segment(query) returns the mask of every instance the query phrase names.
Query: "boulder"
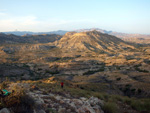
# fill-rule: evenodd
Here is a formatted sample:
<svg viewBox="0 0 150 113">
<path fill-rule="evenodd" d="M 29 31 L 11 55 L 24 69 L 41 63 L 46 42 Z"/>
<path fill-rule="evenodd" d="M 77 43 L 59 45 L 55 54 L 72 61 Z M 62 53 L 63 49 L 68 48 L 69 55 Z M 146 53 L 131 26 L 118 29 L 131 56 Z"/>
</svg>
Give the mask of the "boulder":
<svg viewBox="0 0 150 113">
<path fill-rule="evenodd" d="M 98 97 L 93 97 L 93 96 L 89 98 L 88 102 L 93 106 L 99 104 L 102 106 L 103 106 L 103 101 L 97 98 Z"/>
<path fill-rule="evenodd" d="M 44 100 L 40 97 L 39 96 L 38 100 L 35 101 L 36 104 L 40 105 L 44 104 Z"/>
<path fill-rule="evenodd" d="M 84 97 L 80 97 L 80 100 L 84 101 L 88 100 Z"/>
<path fill-rule="evenodd" d="M 77 99 L 72 99 L 72 101 L 76 104 L 74 105 L 79 106 L 83 105 L 83 102 L 81 100 Z"/>
<path fill-rule="evenodd" d="M 29 78 L 30 80 L 30 75 L 26 74 L 25 73 L 22 77 L 22 79 L 28 80 Z"/>
<path fill-rule="evenodd" d="M 42 109 L 40 110 L 34 110 L 34 112 L 32 113 L 47 113 Z"/>
<path fill-rule="evenodd" d="M 90 106 L 82 106 L 79 110 L 80 111 L 85 111 L 80 113 L 95 113 L 94 109 Z"/>
<path fill-rule="evenodd" d="M 61 101 L 61 96 L 56 96 L 55 99 L 59 101 L 60 99 Z"/>
<path fill-rule="evenodd" d="M 6 108 L 4 108 L 0 110 L 0 113 L 10 113 L 10 111 Z"/>
<path fill-rule="evenodd" d="M 93 108 L 95 112 L 96 113 L 104 113 L 100 106 L 96 105 L 93 107 Z"/>
<path fill-rule="evenodd" d="M 65 113 L 66 109 L 64 108 L 59 108 L 58 113 Z"/>
</svg>

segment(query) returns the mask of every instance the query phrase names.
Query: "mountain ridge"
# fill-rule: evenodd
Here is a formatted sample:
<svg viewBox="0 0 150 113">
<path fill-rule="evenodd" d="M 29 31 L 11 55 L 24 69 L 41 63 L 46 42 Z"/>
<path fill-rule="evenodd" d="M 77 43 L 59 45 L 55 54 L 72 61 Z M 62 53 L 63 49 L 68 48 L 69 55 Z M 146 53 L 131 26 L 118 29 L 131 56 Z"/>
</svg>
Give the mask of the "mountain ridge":
<svg viewBox="0 0 150 113">
<path fill-rule="evenodd" d="M 8 34 L 0 33 L 0 44 L 10 44 L 25 43 L 32 43 L 30 44 L 35 43 L 46 43 L 53 42 L 60 39 L 62 37 L 59 35 L 53 34 L 49 34 L 35 35 L 31 35 L 19 36 L 12 34 Z"/>
<path fill-rule="evenodd" d="M 109 52 L 111 51 L 124 49 L 128 47 L 134 49 L 135 49 L 135 48 L 122 40 L 114 36 L 107 34 L 102 33 L 98 31 L 94 30 L 95 31 L 78 32 L 69 32 L 64 35 L 57 43 L 56 45 L 61 48 L 64 49 L 70 50 L 89 51 L 96 51 L 94 52 L 102 51 Z"/>
<path fill-rule="evenodd" d="M 3 33 L 8 34 L 12 34 L 20 36 L 27 35 L 25 34 L 30 35 L 35 35 L 48 34 L 54 34 L 63 35 L 67 32 L 69 31 L 59 30 L 57 30 L 57 31 L 43 32 L 38 32 L 24 31 L 14 31 L 4 32 L 0 32 Z"/>
<path fill-rule="evenodd" d="M 136 43 L 149 44 L 150 42 L 150 34 L 142 34 L 128 33 L 116 32 L 111 30 L 107 30 L 96 28 L 91 28 L 89 29 L 79 29 L 71 31 L 60 30 L 47 32 L 38 32 L 22 31 L 16 31 L 4 32 L 2 33 L 8 34 L 12 34 L 20 36 L 30 36 L 35 35 L 50 34 L 48 35 L 52 34 L 63 35 L 68 32 L 83 32 L 96 30 L 102 33 L 103 33 L 115 36 L 124 40 L 124 41 Z"/>
<path fill-rule="evenodd" d="M 91 31 L 96 30 L 102 32 L 102 33 L 113 34 L 127 35 L 131 35 L 135 36 L 138 35 L 149 36 L 150 34 L 146 34 L 134 33 L 129 33 L 119 32 L 111 30 L 106 30 L 98 28 L 90 28 L 88 29 L 84 29 L 70 30 L 60 30 L 45 32 L 38 32 L 24 31 L 10 31 L 6 32 L 8 31 L 4 32 L 0 32 L 0 33 L 11 34 L 17 35 L 21 36 L 26 34 L 33 35 L 48 34 L 56 34 L 63 35 L 68 32 L 80 32 Z"/>
</svg>

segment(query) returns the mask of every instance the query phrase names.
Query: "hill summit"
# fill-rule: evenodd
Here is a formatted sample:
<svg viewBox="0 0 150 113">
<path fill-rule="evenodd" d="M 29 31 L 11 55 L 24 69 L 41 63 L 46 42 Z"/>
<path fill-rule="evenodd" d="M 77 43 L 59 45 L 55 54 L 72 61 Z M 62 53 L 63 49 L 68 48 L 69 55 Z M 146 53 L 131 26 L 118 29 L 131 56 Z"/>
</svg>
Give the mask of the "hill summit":
<svg viewBox="0 0 150 113">
<path fill-rule="evenodd" d="M 103 52 L 101 51 L 110 52 L 110 51 L 112 52 L 120 50 L 124 50 L 128 48 L 134 49 L 134 46 L 131 45 L 116 37 L 111 35 L 101 33 L 101 32 L 94 30 L 92 31 L 82 32 L 76 33 L 78 32 L 68 32 L 58 41 L 57 46 L 63 49 L 67 50 L 71 50 L 71 51 L 75 50 L 80 51 L 86 51 Z"/>
</svg>

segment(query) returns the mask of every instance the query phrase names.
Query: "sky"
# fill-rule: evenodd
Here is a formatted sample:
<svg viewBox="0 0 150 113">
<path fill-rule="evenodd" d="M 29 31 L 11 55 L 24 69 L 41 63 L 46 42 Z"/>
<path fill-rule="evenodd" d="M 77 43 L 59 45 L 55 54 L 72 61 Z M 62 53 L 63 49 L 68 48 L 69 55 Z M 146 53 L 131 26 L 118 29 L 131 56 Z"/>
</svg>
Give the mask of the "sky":
<svg viewBox="0 0 150 113">
<path fill-rule="evenodd" d="M 150 0 L 0 0 L 0 32 L 11 31 L 26 31 L 41 32 L 45 32 L 59 30 L 65 30 L 69 31 L 74 30 L 81 29 L 98 28 L 106 30 L 110 30 L 118 32 L 127 33 L 150 34 Z"/>
</svg>

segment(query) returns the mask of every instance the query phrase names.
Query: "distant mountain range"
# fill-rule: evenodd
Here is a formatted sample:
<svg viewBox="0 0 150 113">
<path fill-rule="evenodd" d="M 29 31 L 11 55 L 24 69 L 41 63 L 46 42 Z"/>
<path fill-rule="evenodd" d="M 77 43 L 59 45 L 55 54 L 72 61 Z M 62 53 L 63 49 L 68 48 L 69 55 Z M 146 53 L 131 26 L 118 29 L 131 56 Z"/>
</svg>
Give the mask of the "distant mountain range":
<svg viewBox="0 0 150 113">
<path fill-rule="evenodd" d="M 61 35 L 51 34 L 34 35 L 29 35 L 19 36 L 12 34 L 8 34 L 0 33 L 0 44 L 9 44 L 24 43 L 31 43 L 31 44 L 35 43 L 33 44 L 38 43 L 46 43 L 53 42 L 60 39 L 62 37 Z"/>
<path fill-rule="evenodd" d="M 102 53 L 106 53 L 111 54 L 121 51 L 135 50 L 137 49 L 134 45 L 130 44 L 115 36 L 104 33 L 102 33 L 96 30 L 91 31 L 73 32 L 68 32 L 64 35 L 63 36 L 54 34 L 33 35 L 31 35 L 17 36 L 12 34 L 8 34 L 0 33 L 0 43 L 2 46 L 1 50 L 2 52 L 0 53 L 13 53 L 19 51 L 29 51 L 34 50 L 32 51 L 43 50 L 49 50 L 53 48 L 59 48 L 60 50 L 64 52 L 75 53 L 82 52 L 87 53 L 91 52 L 104 54 Z"/>
<path fill-rule="evenodd" d="M 34 35 L 47 34 L 54 34 L 63 35 L 67 32 L 69 31 L 58 30 L 58 31 L 44 32 L 37 32 L 23 31 L 15 31 L 5 32 L 1 32 L 7 34 L 12 34 L 20 36 L 29 35 Z"/>
<path fill-rule="evenodd" d="M 72 31 L 74 32 L 84 32 L 91 31 L 95 30 L 100 32 L 106 34 L 112 35 L 122 39 L 125 41 L 137 43 L 149 44 L 150 42 L 150 35 L 138 34 L 130 34 L 117 32 L 104 30 L 102 29 L 96 28 L 93 28 L 89 29 L 82 29 Z M 59 31 L 44 32 L 38 32 L 22 31 L 18 31 L 6 32 L 2 32 L 4 33 L 8 35 L 8 34 L 11 35 L 11 34 L 19 36 L 23 36 L 23 37 L 27 36 L 29 37 L 30 35 L 30 38 L 34 36 L 32 35 L 44 35 L 42 34 L 47 35 L 55 34 L 58 35 L 63 35 L 68 32 L 73 32 L 71 31 L 57 30 Z"/>
<path fill-rule="evenodd" d="M 123 33 L 111 31 L 109 31 L 97 28 L 94 28 L 90 29 L 84 29 L 76 30 L 76 32 L 80 32 L 91 31 L 95 30 L 100 32 L 103 33 L 115 36 L 124 40 L 124 41 L 136 43 L 149 44 L 150 44 L 150 35 L 138 34 L 133 34 Z"/>
<path fill-rule="evenodd" d="M 131 34 L 118 32 L 110 31 L 105 30 L 97 28 L 92 28 L 90 29 L 82 29 L 74 30 L 74 32 L 82 32 L 91 31 L 95 30 L 101 32 L 102 33 L 111 34 L 109 35 L 114 35 L 120 38 L 124 38 L 129 37 L 134 38 L 138 37 L 136 38 L 145 38 L 143 37 L 148 38 L 150 38 L 150 35 L 140 34 Z M 33 35 L 48 34 L 54 34 L 63 35 L 67 32 L 71 32 L 73 31 L 58 30 L 57 31 L 43 32 L 37 32 L 23 31 L 16 31 L 4 32 L 0 32 L 3 33 L 8 34 L 12 34 L 21 36 L 26 35 Z"/>
</svg>

